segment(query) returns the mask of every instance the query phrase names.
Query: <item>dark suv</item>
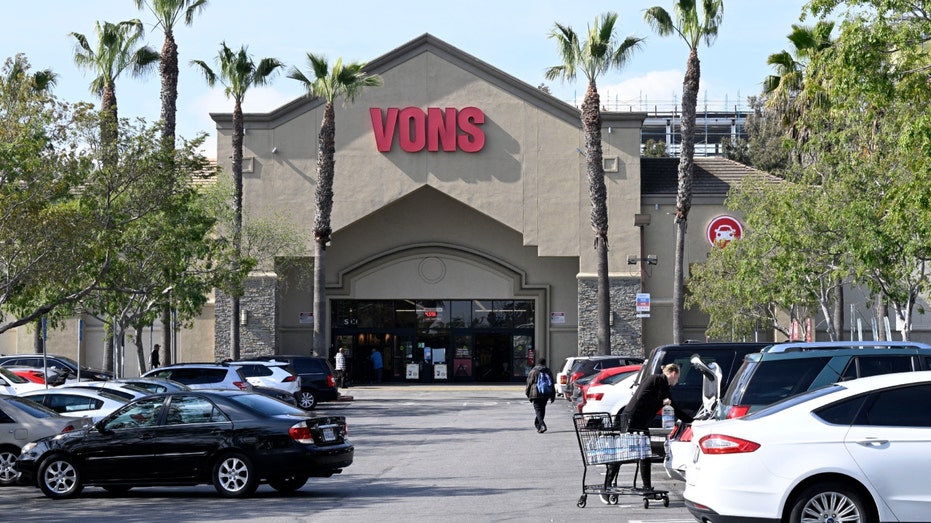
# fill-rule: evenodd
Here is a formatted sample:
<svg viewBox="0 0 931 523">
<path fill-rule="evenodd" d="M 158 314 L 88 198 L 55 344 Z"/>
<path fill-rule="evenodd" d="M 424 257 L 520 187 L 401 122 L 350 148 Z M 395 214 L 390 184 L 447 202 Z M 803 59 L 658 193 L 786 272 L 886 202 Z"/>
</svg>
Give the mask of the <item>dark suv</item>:
<svg viewBox="0 0 931 523">
<path fill-rule="evenodd" d="M 916 342 L 864 341 L 847 342 L 795 342 L 774 344 L 755 354 L 747 355 L 723 396 L 717 411 L 717 419 L 739 417 L 789 396 L 829 384 L 874 375 L 931 369 L 931 346 Z"/>
<path fill-rule="evenodd" d="M 251 359 L 266 361 L 287 361 L 291 369 L 301 377 L 301 391 L 298 395 L 298 406 L 305 410 L 314 408 L 320 402 L 336 401 L 340 396 L 335 381 L 332 367 L 327 359 L 320 357 L 297 355 L 272 355 L 268 356 L 259 356 Z"/>
<path fill-rule="evenodd" d="M 698 355 L 705 364 L 715 364 L 720 369 L 722 390 L 728 385 L 735 374 L 735 370 L 747 354 L 757 353 L 769 343 L 711 342 L 695 342 L 691 343 L 665 345 L 654 348 L 640 372 L 631 389 L 632 393 L 646 376 L 661 373 L 664 365 L 675 362 L 680 368 L 680 376 L 678 384 L 670 390 L 677 404 L 691 415 L 695 415 L 702 405 L 702 395 L 704 375 L 692 365 L 691 360 L 694 355 Z M 658 413 L 650 427 L 651 442 L 655 454 L 661 455 L 666 453 L 663 446 L 670 429 L 663 429 L 660 414 Z"/>
</svg>

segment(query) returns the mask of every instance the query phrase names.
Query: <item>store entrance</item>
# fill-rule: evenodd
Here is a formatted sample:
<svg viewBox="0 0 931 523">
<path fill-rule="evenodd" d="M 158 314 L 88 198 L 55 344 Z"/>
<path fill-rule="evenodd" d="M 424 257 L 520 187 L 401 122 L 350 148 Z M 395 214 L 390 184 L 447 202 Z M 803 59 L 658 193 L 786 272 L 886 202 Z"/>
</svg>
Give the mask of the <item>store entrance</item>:
<svg viewBox="0 0 931 523">
<path fill-rule="evenodd" d="M 474 335 L 474 352 L 475 380 L 481 382 L 506 382 L 511 380 L 511 356 L 510 335 L 502 333 L 476 333 Z"/>
</svg>

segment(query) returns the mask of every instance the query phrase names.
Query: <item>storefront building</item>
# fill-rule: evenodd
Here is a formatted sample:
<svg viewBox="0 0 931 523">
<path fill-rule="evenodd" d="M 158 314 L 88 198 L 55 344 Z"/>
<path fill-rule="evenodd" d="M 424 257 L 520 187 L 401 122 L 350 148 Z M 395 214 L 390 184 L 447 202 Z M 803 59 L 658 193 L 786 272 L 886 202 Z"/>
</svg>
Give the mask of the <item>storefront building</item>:
<svg viewBox="0 0 931 523">
<path fill-rule="evenodd" d="M 355 382 L 371 381 L 370 359 L 373 349 L 383 356 L 386 381 L 481 382 L 522 381 L 529 367 L 543 356 L 556 368 L 568 356 L 596 353 L 596 264 L 580 110 L 426 33 L 367 63 L 366 71 L 382 76 L 383 86 L 364 90 L 351 106 L 336 105 L 336 166 L 331 224 L 333 232 L 326 259 L 327 357 L 344 346 Z M 603 157 L 608 200 L 612 353 L 641 356 L 655 345 L 672 342 L 671 322 L 676 158 L 640 161 L 641 133 L 645 112 L 603 112 Z M 323 116 L 324 101 L 302 97 L 268 113 L 245 114 L 243 220 L 280 220 L 310 230 L 314 222 L 317 138 Z M 311 354 L 313 334 L 313 246 L 308 242 L 305 257 L 265 269 L 248 280 L 239 318 L 241 358 L 262 354 Z M 685 263 L 701 262 L 712 248 L 701 233 L 711 219 L 725 212 L 722 205 L 730 184 L 753 170 L 718 158 L 696 158 L 696 180 Z M 230 355 L 230 300 L 217 294 L 192 327 L 181 330 L 171 361 L 219 360 Z M 80 360 L 101 367 L 102 329 L 92 324 L 80 335 L 69 322 L 51 352 L 73 355 L 72 346 L 78 346 Z M 211 114 L 217 125 L 217 160 L 225 175 L 231 172 L 232 114 Z M 686 338 L 703 339 L 706 320 L 699 312 L 685 312 Z M 5 352 L 31 352 L 28 333 L 13 334 L 21 346 Z M 160 340 L 160 324 L 145 334 L 150 343 Z"/>
<path fill-rule="evenodd" d="M 595 254 L 590 222 L 590 202 L 579 110 L 428 34 L 367 63 L 366 71 L 382 76 L 383 86 L 365 90 L 351 106 L 337 105 L 332 244 L 327 248 L 326 275 L 328 304 L 327 357 L 343 346 L 350 355 L 353 380 L 368 381 L 372 349 L 382 353 L 387 380 L 521 381 L 536 359 L 545 355 L 555 367 L 565 356 L 595 352 Z M 607 112 L 602 115 L 605 177 L 608 191 L 613 353 L 639 355 L 644 351 L 643 317 L 638 317 L 635 298 L 645 287 L 645 275 L 628 264 L 630 254 L 640 259 L 646 216 L 659 210 L 659 203 L 642 201 L 640 131 L 646 114 L 637 112 Z M 244 220 L 263 218 L 283 210 L 294 223 L 313 225 L 317 134 L 322 120 L 323 100 L 300 98 L 269 113 L 245 115 Z M 251 320 L 242 325 L 241 353 L 310 353 L 312 341 L 312 281 L 276 268 L 259 294 L 245 297 L 241 306 Z M 230 172 L 232 114 L 212 114 L 218 129 L 217 157 L 225 171 Z M 218 298 L 215 343 L 218 356 L 229 353 L 227 318 Z M 256 297 L 275 306 L 273 316 L 248 304 Z M 664 272 L 671 271 L 672 257 L 663 260 Z"/>
</svg>

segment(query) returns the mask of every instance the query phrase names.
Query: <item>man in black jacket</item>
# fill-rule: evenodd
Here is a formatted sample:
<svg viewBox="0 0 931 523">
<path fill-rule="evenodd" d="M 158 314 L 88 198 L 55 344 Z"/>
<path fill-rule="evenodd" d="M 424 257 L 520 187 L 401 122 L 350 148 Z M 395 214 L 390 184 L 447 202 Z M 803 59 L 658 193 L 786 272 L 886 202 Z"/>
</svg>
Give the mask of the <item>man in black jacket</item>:
<svg viewBox="0 0 931 523">
<path fill-rule="evenodd" d="M 649 435 L 649 425 L 663 406 L 670 405 L 674 408 L 676 417 L 687 423 L 692 423 L 693 417 L 679 407 L 672 398 L 670 389 L 678 383 L 680 372 L 679 366 L 673 362 L 662 367 L 662 374 L 649 375 L 640 383 L 624 411 L 628 419 L 628 432 L 638 432 Z M 640 460 L 640 472 L 644 490 L 652 490 L 651 473 L 651 458 Z"/>
<path fill-rule="evenodd" d="M 546 358 L 541 358 L 538 364 L 532 368 L 528 375 L 526 387 L 526 396 L 534 406 L 535 416 L 534 424 L 538 433 L 542 433 L 546 432 L 547 428 L 544 421 L 547 401 L 551 403 L 555 401 L 555 381 L 552 372 L 546 365 Z M 538 388 L 538 380 L 542 372 L 549 380 L 548 390 L 542 391 Z"/>
</svg>

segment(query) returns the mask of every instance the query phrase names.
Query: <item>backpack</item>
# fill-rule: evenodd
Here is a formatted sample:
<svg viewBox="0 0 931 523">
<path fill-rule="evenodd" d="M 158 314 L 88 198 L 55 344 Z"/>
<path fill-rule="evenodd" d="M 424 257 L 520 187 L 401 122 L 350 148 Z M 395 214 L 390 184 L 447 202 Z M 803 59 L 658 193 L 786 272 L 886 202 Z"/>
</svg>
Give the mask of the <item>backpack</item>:
<svg viewBox="0 0 931 523">
<path fill-rule="evenodd" d="M 542 368 L 538 374 L 536 385 L 539 397 L 549 397 L 555 395 L 555 390 L 551 379 L 548 372 L 543 369 Z"/>
</svg>

